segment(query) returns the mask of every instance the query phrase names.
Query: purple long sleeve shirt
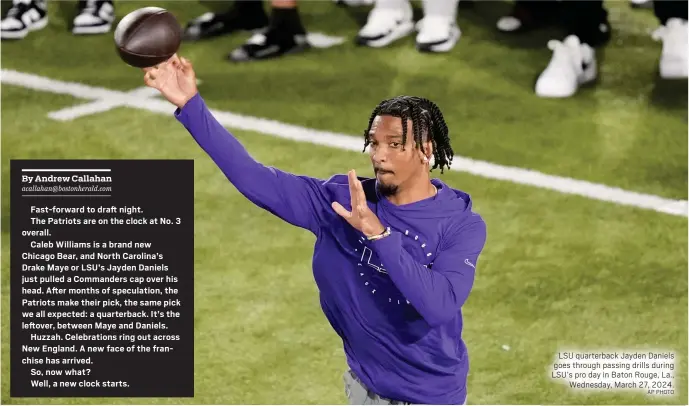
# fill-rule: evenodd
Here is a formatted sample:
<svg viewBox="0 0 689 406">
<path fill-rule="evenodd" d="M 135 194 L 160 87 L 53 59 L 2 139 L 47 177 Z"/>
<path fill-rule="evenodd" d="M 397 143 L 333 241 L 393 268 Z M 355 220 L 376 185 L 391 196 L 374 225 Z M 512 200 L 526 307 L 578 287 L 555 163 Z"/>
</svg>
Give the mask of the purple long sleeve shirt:
<svg viewBox="0 0 689 406">
<path fill-rule="evenodd" d="M 382 397 L 420 404 L 461 404 L 465 401 L 469 361 L 462 335 L 463 320 L 461 310 L 472 288 L 478 258 L 486 242 L 486 226 L 481 216 L 473 212 L 470 196 L 433 178 L 438 191 L 435 197 L 411 204 L 396 206 L 376 193 L 376 179 L 361 178 L 370 208 L 393 233 L 387 238 L 371 242 L 334 212 L 331 205 L 334 200 L 351 210 L 347 174 L 336 175 L 327 180 L 295 175 L 262 164 L 253 159 L 242 145 L 212 115 L 201 96 L 197 94 L 182 108 L 176 110 L 174 114 L 235 187 L 253 203 L 289 223 L 310 231 L 316 236 L 312 266 L 324 315 L 343 342 L 348 365 L 368 388 Z"/>
</svg>

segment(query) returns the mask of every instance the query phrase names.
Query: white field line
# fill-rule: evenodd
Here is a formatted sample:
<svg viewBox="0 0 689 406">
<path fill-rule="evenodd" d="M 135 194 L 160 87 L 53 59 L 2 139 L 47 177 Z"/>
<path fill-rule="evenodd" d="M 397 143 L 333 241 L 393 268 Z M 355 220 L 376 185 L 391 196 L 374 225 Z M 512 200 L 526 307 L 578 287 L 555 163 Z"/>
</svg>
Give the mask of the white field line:
<svg viewBox="0 0 689 406">
<path fill-rule="evenodd" d="M 453 161 L 452 170 L 466 172 L 477 176 L 517 183 L 607 202 L 650 210 L 677 216 L 688 217 L 688 204 L 686 200 L 674 200 L 569 178 L 550 175 L 531 170 L 505 166 L 456 156 Z M 60 81 L 25 73 L 2 69 L 0 79 L 1 83 L 52 93 L 70 95 L 76 98 L 121 105 L 171 116 L 174 108 L 167 100 L 144 97 L 139 95 L 76 83 Z M 316 130 L 271 120 L 211 109 L 212 114 L 224 126 L 238 130 L 252 131 L 280 138 L 360 152 L 362 148 L 361 139 L 344 134 Z"/>
<path fill-rule="evenodd" d="M 88 115 L 105 112 L 117 107 L 127 106 L 127 100 L 109 99 L 99 99 L 94 101 L 66 108 L 48 113 L 48 117 L 60 121 L 68 121 Z M 147 98 L 154 97 L 160 92 L 150 87 L 141 87 L 128 92 L 126 95 L 137 98 Z"/>
</svg>

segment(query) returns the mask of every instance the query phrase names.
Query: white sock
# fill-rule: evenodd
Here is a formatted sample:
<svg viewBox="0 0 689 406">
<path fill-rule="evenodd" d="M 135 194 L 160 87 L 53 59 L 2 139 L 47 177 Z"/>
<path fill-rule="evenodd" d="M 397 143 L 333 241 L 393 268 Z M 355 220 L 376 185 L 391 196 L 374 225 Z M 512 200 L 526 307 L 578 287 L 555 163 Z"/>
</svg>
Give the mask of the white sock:
<svg viewBox="0 0 689 406">
<path fill-rule="evenodd" d="M 375 5 L 376 8 L 394 9 L 397 10 L 403 9 L 404 7 L 409 5 L 409 0 L 376 0 Z"/>
<path fill-rule="evenodd" d="M 435 16 L 447 17 L 451 17 L 453 21 L 457 19 L 457 12 L 459 0 L 423 0 L 423 5 L 424 17 Z"/>
</svg>

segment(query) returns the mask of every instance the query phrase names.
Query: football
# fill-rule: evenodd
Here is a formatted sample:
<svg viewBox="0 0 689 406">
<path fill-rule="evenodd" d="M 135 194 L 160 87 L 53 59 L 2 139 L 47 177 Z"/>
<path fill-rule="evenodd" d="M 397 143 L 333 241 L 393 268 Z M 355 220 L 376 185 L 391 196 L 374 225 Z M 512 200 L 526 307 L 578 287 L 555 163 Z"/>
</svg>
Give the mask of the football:
<svg viewBox="0 0 689 406">
<path fill-rule="evenodd" d="M 180 47 L 182 35 L 182 29 L 175 16 L 163 8 L 155 7 L 144 7 L 127 14 L 117 25 L 114 35 L 115 42 L 119 56 L 128 65 L 139 68 L 151 67 L 165 61 L 174 55 Z"/>
</svg>

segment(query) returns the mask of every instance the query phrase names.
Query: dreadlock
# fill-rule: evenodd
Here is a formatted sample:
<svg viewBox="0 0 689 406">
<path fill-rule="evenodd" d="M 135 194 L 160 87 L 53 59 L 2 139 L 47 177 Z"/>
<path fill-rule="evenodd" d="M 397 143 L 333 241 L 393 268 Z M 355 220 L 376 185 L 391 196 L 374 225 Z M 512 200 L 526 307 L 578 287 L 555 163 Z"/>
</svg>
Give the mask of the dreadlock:
<svg viewBox="0 0 689 406">
<path fill-rule="evenodd" d="M 364 151 L 370 143 L 370 138 L 369 134 L 375 117 L 379 115 L 388 115 L 400 118 L 402 122 L 402 145 L 406 145 L 407 135 L 407 120 L 411 118 L 414 141 L 417 147 L 423 148 L 423 136 L 427 135 L 433 146 L 434 164 L 430 171 L 439 167 L 442 174 L 445 167 L 450 168 L 454 153 L 450 143 L 448 127 L 438 106 L 430 100 L 424 98 L 411 96 L 398 96 L 383 101 L 374 109 L 370 117 L 368 127 L 364 133 L 365 140 Z"/>
</svg>

